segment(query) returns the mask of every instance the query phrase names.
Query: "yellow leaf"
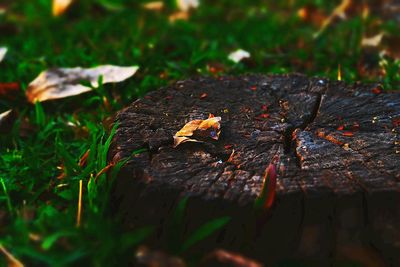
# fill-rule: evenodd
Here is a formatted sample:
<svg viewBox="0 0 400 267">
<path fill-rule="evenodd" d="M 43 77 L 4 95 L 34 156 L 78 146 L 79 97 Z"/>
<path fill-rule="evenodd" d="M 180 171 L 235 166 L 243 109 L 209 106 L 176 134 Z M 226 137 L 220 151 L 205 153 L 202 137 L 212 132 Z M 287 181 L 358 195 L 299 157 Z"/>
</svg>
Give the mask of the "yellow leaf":
<svg viewBox="0 0 400 267">
<path fill-rule="evenodd" d="M 177 132 L 174 136 L 174 147 L 176 147 L 180 144 L 187 142 L 203 142 L 195 139 L 193 139 L 197 137 L 206 138 L 211 138 L 217 141 L 221 132 L 220 129 L 220 125 L 221 117 L 214 117 L 211 113 L 209 118 L 205 120 L 194 120 L 189 122 L 184 125 L 182 129 Z M 188 138 L 193 137 L 194 138 Z"/>
<path fill-rule="evenodd" d="M 154 2 L 149 2 L 144 4 L 143 7 L 148 10 L 152 10 L 159 11 L 164 8 L 164 3 L 161 1 L 152 1 Z"/>
<path fill-rule="evenodd" d="M 352 0 L 342 0 L 342 1 L 333 11 L 330 15 L 330 16 L 326 18 L 323 22 L 321 27 L 320 27 L 319 31 L 314 34 L 314 38 L 318 38 L 333 21 L 335 18 L 339 17 L 343 19 L 347 18 L 346 17 L 346 11 L 350 6 L 352 4 Z"/>
<path fill-rule="evenodd" d="M 194 120 L 185 124 L 183 128 L 176 133 L 175 136 L 192 136 L 195 130 L 197 130 L 199 126 L 203 121 L 204 120 Z"/>
<path fill-rule="evenodd" d="M 197 129 L 200 131 L 204 131 L 202 132 L 210 131 L 208 135 L 210 137 L 213 139 L 218 140 L 220 133 L 220 125 L 221 117 L 212 117 L 208 119 L 203 121 L 202 122 Z"/>
<path fill-rule="evenodd" d="M 58 16 L 62 15 L 70 6 L 72 4 L 73 0 L 53 0 L 52 5 L 52 12 L 53 16 L 57 17 Z"/>
</svg>

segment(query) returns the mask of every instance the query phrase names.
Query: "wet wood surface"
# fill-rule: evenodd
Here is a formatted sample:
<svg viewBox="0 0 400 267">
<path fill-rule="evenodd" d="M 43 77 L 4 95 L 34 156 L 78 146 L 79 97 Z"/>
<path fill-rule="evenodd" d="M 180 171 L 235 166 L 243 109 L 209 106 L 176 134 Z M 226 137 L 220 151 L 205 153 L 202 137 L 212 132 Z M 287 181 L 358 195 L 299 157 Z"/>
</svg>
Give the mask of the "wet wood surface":
<svg viewBox="0 0 400 267">
<path fill-rule="evenodd" d="M 384 92 L 379 84 L 346 83 L 319 78 L 309 78 L 299 74 L 266 76 L 258 75 L 231 77 L 189 79 L 149 93 L 117 114 L 119 125 L 109 153 L 109 160 L 115 162 L 125 158 L 130 158 L 117 177 L 111 205 L 129 226 L 152 224 L 158 226 L 158 235 L 154 242 L 161 246 L 165 245 L 163 240 L 170 217 L 182 197 L 189 196 L 184 218 L 184 236 L 209 220 L 226 214 L 233 219 L 219 234 L 196 246 L 196 250 L 221 247 L 244 253 L 266 263 L 275 263 L 285 259 L 300 258 L 310 259 L 318 265 L 350 258 L 358 262 L 376 262 L 375 266 L 400 266 L 400 92 Z M 184 143 L 173 149 L 173 135 L 192 119 L 207 119 L 209 113 L 222 117 L 220 139 L 201 143 Z M 277 198 L 261 232 L 254 229 L 259 215 L 254 214 L 253 204 L 262 188 L 264 170 L 274 158 L 278 158 Z"/>
</svg>

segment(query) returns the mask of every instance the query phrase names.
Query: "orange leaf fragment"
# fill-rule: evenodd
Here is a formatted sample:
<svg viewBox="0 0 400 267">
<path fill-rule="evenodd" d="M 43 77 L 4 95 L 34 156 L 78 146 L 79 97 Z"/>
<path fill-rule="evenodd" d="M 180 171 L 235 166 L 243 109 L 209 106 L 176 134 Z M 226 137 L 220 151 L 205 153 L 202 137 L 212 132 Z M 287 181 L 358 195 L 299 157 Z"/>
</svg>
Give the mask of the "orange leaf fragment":
<svg viewBox="0 0 400 267">
<path fill-rule="evenodd" d="M 150 10 L 159 11 L 163 9 L 164 5 L 165 4 L 161 1 L 152 1 L 154 2 L 149 2 L 144 4 L 143 6 L 145 9 Z"/>
<path fill-rule="evenodd" d="M 348 132 L 343 132 L 342 135 L 345 136 L 350 137 L 354 136 L 354 133 L 352 132 L 346 131 Z"/>
<path fill-rule="evenodd" d="M 200 99 L 204 99 L 209 95 L 207 93 L 203 93 L 200 95 Z"/>
<path fill-rule="evenodd" d="M 176 22 L 174 21 L 183 20 L 188 20 L 189 18 L 189 13 L 186 11 L 178 11 L 174 13 L 172 13 L 169 17 L 169 21 L 172 23 Z"/>
<path fill-rule="evenodd" d="M 232 148 L 234 146 L 232 144 L 228 144 L 223 147 L 228 150 Z"/>
<path fill-rule="evenodd" d="M 372 89 L 372 93 L 377 94 L 377 95 L 382 93 L 382 89 L 379 87 L 374 87 L 376 88 Z"/>
</svg>

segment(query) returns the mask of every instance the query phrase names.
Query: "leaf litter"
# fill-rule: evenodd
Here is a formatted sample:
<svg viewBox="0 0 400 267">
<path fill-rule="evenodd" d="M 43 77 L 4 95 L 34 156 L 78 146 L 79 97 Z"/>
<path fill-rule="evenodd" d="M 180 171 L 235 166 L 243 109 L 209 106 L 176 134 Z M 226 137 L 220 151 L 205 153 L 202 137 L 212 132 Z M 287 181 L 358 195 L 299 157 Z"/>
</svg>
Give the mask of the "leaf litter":
<svg viewBox="0 0 400 267">
<path fill-rule="evenodd" d="M 4 59 L 8 50 L 6 47 L 0 47 L 0 61 L 1 63 Z"/>
<path fill-rule="evenodd" d="M 92 90 L 92 88 L 81 84 L 81 82 L 89 82 L 93 88 L 99 87 L 99 78 L 102 77 L 101 84 L 121 82 L 129 78 L 135 74 L 138 69 L 138 66 L 124 67 L 109 65 L 104 65 L 86 69 L 81 67 L 71 68 L 54 68 L 40 73 L 38 77 L 30 83 L 27 89 L 26 94 L 28 101 L 32 103 L 78 95 Z"/>
<path fill-rule="evenodd" d="M 180 10 L 186 12 L 190 10 L 190 9 L 194 9 L 199 7 L 199 3 L 200 4 L 198 0 L 177 0 L 177 5 Z"/>
<path fill-rule="evenodd" d="M 228 59 L 236 63 L 238 63 L 244 59 L 246 58 L 250 58 L 250 54 L 249 52 L 242 49 L 237 49 L 239 50 L 233 51 L 233 52 L 229 54 Z"/>
<path fill-rule="evenodd" d="M 189 18 L 189 12 L 194 9 L 198 8 L 200 4 L 198 0 L 177 0 L 176 2 L 177 8 L 178 6 L 179 11 L 172 13 L 169 17 L 169 21 L 172 23 L 178 20 L 188 20 Z"/>
<path fill-rule="evenodd" d="M 54 17 L 56 17 L 60 16 L 66 12 L 73 2 L 73 0 L 53 0 L 52 3 L 52 13 Z"/>
</svg>

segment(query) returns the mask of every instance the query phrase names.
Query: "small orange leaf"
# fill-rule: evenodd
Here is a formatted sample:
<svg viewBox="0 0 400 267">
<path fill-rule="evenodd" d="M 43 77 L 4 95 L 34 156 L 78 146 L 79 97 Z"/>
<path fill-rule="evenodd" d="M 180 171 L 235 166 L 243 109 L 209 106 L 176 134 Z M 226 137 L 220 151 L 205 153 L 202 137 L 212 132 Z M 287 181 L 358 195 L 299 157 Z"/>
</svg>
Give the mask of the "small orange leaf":
<svg viewBox="0 0 400 267">
<path fill-rule="evenodd" d="M 232 148 L 234 146 L 232 144 L 228 144 L 223 147 L 228 150 Z"/>
<path fill-rule="evenodd" d="M 377 94 L 377 95 L 382 93 L 382 89 L 379 87 L 374 87 L 376 88 L 372 89 L 372 93 Z"/>
<path fill-rule="evenodd" d="M 159 11 L 163 9 L 164 5 L 165 4 L 161 1 L 152 1 L 154 2 L 149 2 L 144 4 L 143 6 L 145 9 L 150 10 Z"/>
<path fill-rule="evenodd" d="M 203 93 L 200 95 L 200 99 L 204 99 L 207 98 L 208 94 L 207 93 Z"/>
<path fill-rule="evenodd" d="M 350 137 L 354 136 L 354 133 L 352 132 L 346 131 L 348 132 L 343 132 L 342 135 L 345 136 Z"/>
</svg>

